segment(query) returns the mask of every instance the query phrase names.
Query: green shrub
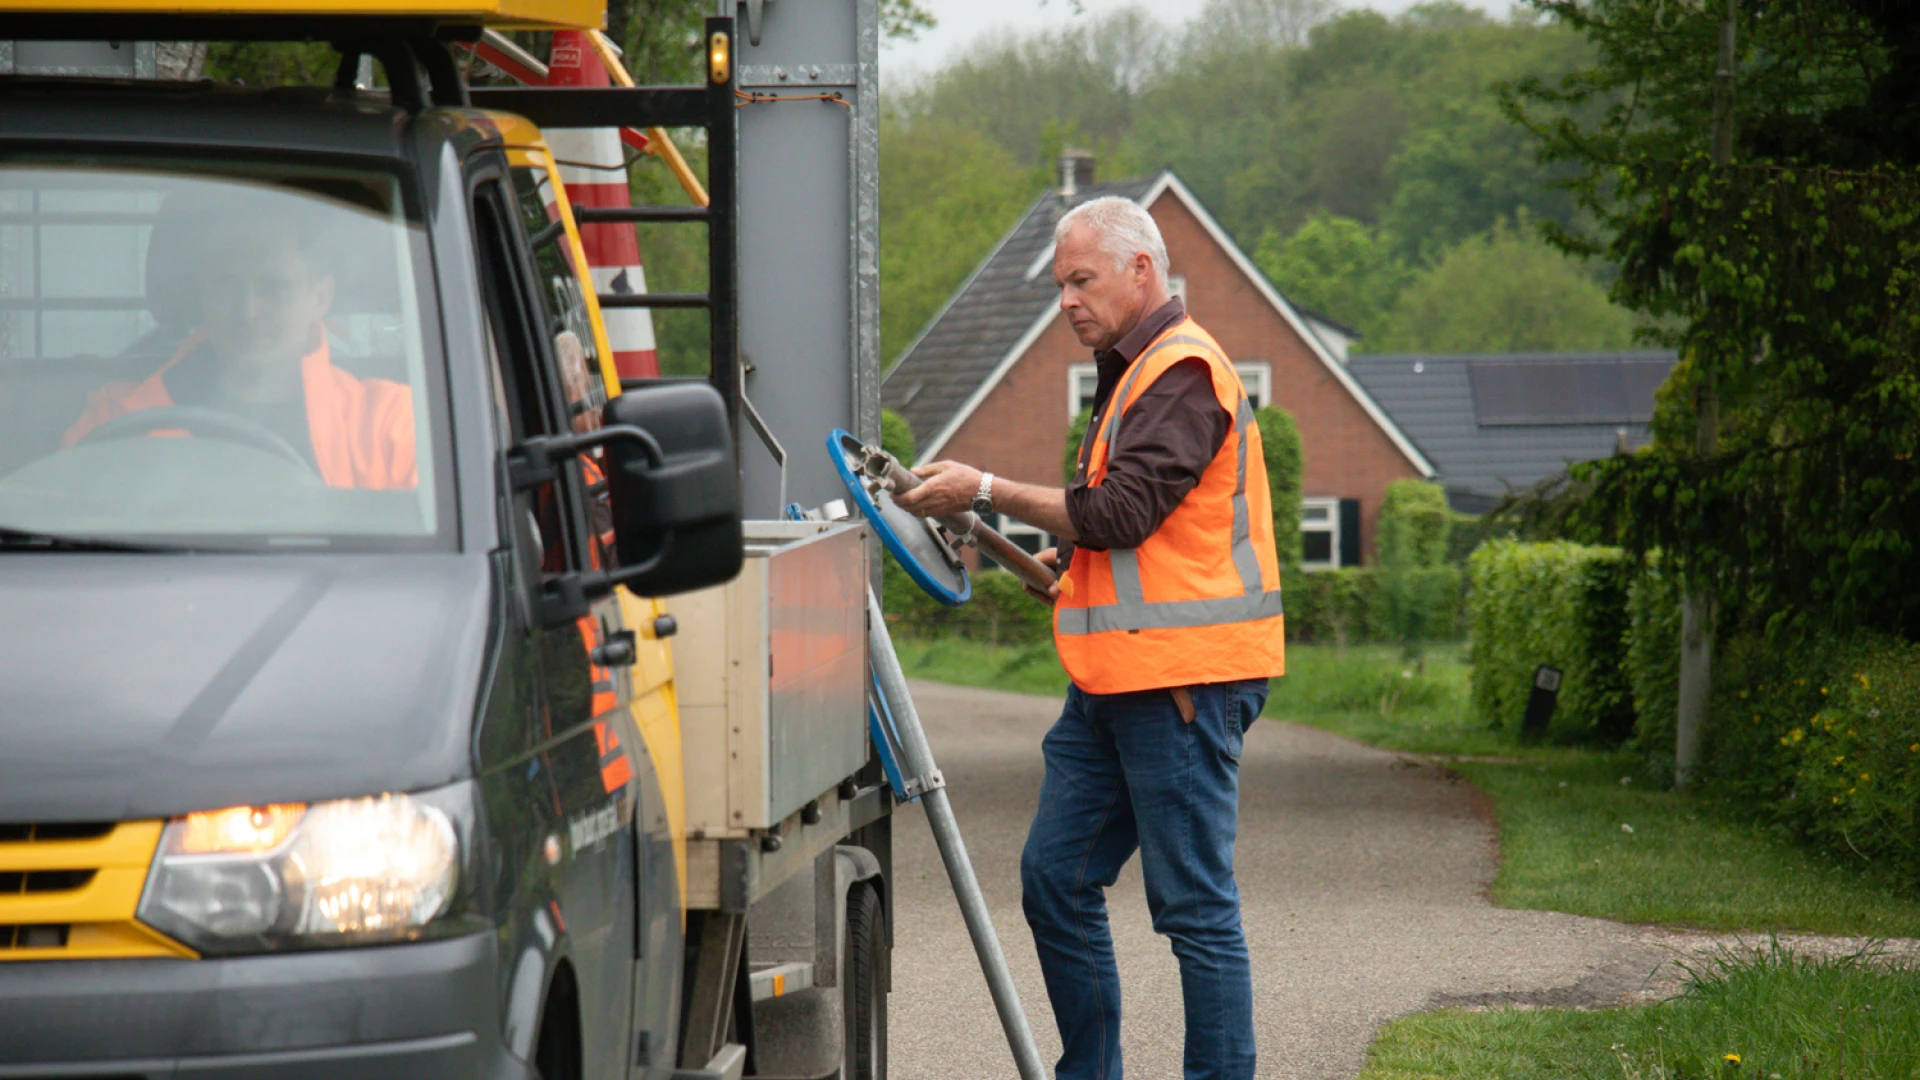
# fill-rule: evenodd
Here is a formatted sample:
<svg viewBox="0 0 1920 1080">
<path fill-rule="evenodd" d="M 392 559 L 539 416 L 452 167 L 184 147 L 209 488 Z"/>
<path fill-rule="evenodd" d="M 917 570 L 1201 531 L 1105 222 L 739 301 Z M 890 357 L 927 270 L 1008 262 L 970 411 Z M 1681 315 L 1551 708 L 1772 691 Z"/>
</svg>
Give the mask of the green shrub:
<svg viewBox="0 0 1920 1080">
<path fill-rule="evenodd" d="M 1436 567 L 1446 563 L 1452 515 L 1443 489 L 1436 484 L 1402 478 L 1389 484 L 1379 511 L 1377 541 L 1381 564 L 1386 567 Z"/>
<path fill-rule="evenodd" d="M 1548 736 L 1556 741 L 1623 740 L 1631 730 L 1633 713 L 1624 655 L 1627 620 L 1627 593 L 1631 564 L 1620 550 L 1559 542 L 1532 544 L 1497 539 L 1479 547 L 1469 561 L 1474 704 L 1484 718 L 1518 735 L 1537 665 L 1549 664 L 1561 670 L 1562 680 Z"/>
<path fill-rule="evenodd" d="M 1077 471 L 1078 455 L 1093 411 L 1088 407 L 1080 410 L 1071 423 L 1063 449 L 1062 468 L 1062 486 L 1071 484 Z"/>
<path fill-rule="evenodd" d="M 916 447 L 915 436 L 910 424 L 899 413 L 884 408 L 881 413 L 881 447 L 902 464 L 909 466 L 915 463 Z"/>
<path fill-rule="evenodd" d="M 953 634 L 992 644 L 1028 645 L 1051 641 L 1051 609 L 1027 595 L 1014 575 L 995 569 L 971 574 L 972 599 L 959 607 L 949 607 L 928 596 L 889 555 L 885 562 L 883 606 L 891 632 L 929 640 Z"/>
<path fill-rule="evenodd" d="M 1669 561 L 1654 551 L 1628 588 L 1629 629 L 1626 653 L 1627 674 L 1636 718 L 1631 748 L 1643 756 L 1654 779 L 1667 786 L 1672 784 L 1677 716 L 1681 614 L 1680 583 Z"/>
<path fill-rule="evenodd" d="M 1839 639 L 1817 630 L 1777 630 L 1771 635 L 1737 635 L 1722 645 L 1717 654 L 1705 736 L 1704 785 L 1711 795 L 1763 813 L 1842 862 L 1874 866 L 1910 886 L 1920 883 L 1920 645 L 1868 633 Z"/>
<path fill-rule="evenodd" d="M 1298 567 L 1301 558 L 1300 514 L 1304 457 L 1301 440 L 1293 416 L 1277 406 L 1269 405 L 1255 411 L 1255 422 L 1261 438 L 1263 460 L 1268 480 L 1276 551 L 1281 568 Z"/>
</svg>

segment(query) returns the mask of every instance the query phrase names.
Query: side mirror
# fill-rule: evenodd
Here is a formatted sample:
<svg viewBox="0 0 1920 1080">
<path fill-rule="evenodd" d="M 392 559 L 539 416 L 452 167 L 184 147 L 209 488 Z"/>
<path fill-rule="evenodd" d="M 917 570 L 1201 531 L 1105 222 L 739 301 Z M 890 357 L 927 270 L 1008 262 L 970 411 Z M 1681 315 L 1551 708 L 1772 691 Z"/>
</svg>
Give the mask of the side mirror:
<svg viewBox="0 0 1920 1080">
<path fill-rule="evenodd" d="M 636 439 L 611 439 L 603 444 L 619 567 L 611 577 L 640 595 L 658 596 L 698 589 L 730 580 L 740 572 L 744 556 L 741 499 L 732 437 L 722 396 L 706 383 L 687 381 L 646 387 L 622 393 L 607 404 L 604 419 L 608 428 L 632 427 L 649 434 L 658 447 L 650 447 Z"/>
</svg>

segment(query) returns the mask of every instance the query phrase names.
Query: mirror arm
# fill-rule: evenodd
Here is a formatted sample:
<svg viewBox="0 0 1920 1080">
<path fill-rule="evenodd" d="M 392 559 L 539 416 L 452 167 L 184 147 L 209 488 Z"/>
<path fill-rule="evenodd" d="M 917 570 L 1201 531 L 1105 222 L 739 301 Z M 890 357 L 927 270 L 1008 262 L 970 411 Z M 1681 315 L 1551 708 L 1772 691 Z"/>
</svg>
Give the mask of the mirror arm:
<svg viewBox="0 0 1920 1080">
<path fill-rule="evenodd" d="M 516 492 L 531 490 L 556 479 L 560 467 L 565 461 L 597 447 L 616 441 L 638 442 L 648 459 L 650 467 L 659 468 L 665 456 L 657 440 L 648 431 L 633 425 L 609 425 L 588 432 L 528 438 L 510 451 L 507 456 L 510 483 Z"/>
</svg>

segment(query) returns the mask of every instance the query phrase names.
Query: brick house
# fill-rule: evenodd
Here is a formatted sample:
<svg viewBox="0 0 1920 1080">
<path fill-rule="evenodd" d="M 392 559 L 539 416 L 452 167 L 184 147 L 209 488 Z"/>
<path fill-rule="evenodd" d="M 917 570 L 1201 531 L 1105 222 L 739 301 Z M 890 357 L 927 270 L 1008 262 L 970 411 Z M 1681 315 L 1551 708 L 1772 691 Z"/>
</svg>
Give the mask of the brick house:
<svg viewBox="0 0 1920 1080">
<path fill-rule="evenodd" d="M 1136 200 L 1155 218 L 1167 245 L 1171 291 L 1185 298 L 1189 312 L 1228 351 L 1255 406 L 1276 403 L 1295 417 L 1304 449 L 1302 544 L 1309 568 L 1373 562 L 1375 522 L 1386 487 L 1395 478 L 1432 478 L 1435 469 L 1348 372 L 1344 354 L 1354 332 L 1292 305 L 1277 292 L 1171 170 L 1140 181 L 1094 184 L 1090 158 L 1071 153 L 1062 159 L 1062 184 L 1036 201 L 904 354 L 883 382 L 883 405 L 900 413 L 913 426 L 922 462 L 946 457 L 1025 482 L 1060 486 L 1064 447 L 1073 417 L 1092 400 L 1096 381 L 1090 352 L 1078 343 L 1060 311 L 1051 273 L 1053 226 L 1069 207 L 1097 196 L 1114 195 Z M 1003 521 L 1009 536 L 1036 550 L 1045 540 L 1035 530 Z"/>
</svg>

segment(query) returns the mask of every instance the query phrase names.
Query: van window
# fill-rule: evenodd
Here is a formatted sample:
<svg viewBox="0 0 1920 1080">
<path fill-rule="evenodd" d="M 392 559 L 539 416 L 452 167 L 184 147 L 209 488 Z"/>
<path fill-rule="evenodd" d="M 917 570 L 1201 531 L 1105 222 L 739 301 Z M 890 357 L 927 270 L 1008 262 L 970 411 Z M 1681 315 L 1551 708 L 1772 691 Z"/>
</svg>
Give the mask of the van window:
<svg viewBox="0 0 1920 1080">
<path fill-rule="evenodd" d="M 424 231 L 407 214 L 397 177 L 375 173 L 197 163 L 71 165 L 15 161 L 0 166 L 0 529 L 65 537 L 112 537 L 197 547 L 358 547 L 437 536 L 449 514 L 436 467 L 435 394 L 423 298 L 432 298 Z"/>
</svg>

